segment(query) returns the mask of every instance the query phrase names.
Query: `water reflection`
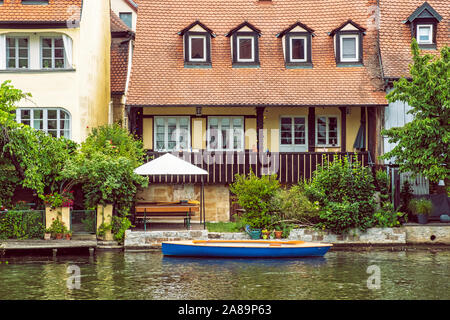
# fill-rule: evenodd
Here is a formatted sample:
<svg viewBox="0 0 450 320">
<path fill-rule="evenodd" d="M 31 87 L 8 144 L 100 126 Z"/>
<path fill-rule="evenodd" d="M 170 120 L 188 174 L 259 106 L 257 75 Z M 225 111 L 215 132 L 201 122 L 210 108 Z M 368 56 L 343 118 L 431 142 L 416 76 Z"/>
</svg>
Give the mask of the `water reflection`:
<svg viewBox="0 0 450 320">
<path fill-rule="evenodd" d="M 434 253 L 426 251 L 410 252 L 330 252 L 323 258 L 281 259 L 215 259 L 163 257 L 160 251 L 148 252 L 122 252 L 109 251 L 97 253 L 94 257 L 84 256 L 28 257 L 10 257 L 8 265 L 0 263 L 0 299 L 242 299 L 253 299 L 257 300 L 270 299 L 450 299 L 450 284 L 446 280 L 449 274 L 450 252 L 445 251 Z M 381 289 L 371 291 L 367 286 L 367 268 L 370 264 L 379 266 L 381 275 Z M 81 273 L 81 288 L 77 290 L 67 289 L 67 268 L 71 265 L 79 266 Z"/>
</svg>

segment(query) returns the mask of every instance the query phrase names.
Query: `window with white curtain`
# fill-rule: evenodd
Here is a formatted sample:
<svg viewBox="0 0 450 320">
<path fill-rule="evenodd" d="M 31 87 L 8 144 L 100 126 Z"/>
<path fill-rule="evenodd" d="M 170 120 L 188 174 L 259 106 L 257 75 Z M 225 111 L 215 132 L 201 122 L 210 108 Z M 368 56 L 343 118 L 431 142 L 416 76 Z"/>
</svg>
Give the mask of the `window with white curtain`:
<svg viewBox="0 0 450 320">
<path fill-rule="evenodd" d="M 188 150 L 190 147 L 190 118 L 187 116 L 157 116 L 159 117 L 154 117 L 154 121 L 155 145 L 154 149 L 157 151 L 167 151 Z"/>
<path fill-rule="evenodd" d="M 208 117 L 208 150 L 229 151 L 244 151 L 244 117 Z"/>
<path fill-rule="evenodd" d="M 69 113 L 63 109 L 55 108 L 18 108 L 16 111 L 16 120 L 18 123 L 22 123 L 38 130 L 41 130 L 55 137 L 64 137 L 70 139 L 71 137 L 71 118 Z"/>
<path fill-rule="evenodd" d="M 334 147 L 339 146 L 339 124 L 337 116 L 320 116 L 316 118 L 316 145 L 319 146 Z"/>
</svg>

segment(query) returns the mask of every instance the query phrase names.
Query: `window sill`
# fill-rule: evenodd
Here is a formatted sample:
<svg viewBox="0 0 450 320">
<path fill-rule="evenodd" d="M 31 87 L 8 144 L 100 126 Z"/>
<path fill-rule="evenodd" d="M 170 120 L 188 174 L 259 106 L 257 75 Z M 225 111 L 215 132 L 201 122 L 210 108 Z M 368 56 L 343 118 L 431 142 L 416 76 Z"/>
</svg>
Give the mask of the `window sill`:
<svg viewBox="0 0 450 320">
<path fill-rule="evenodd" d="M 340 148 L 340 145 L 320 145 L 316 144 L 315 147 L 318 148 Z"/>
<path fill-rule="evenodd" d="M 76 69 L 70 68 L 66 69 L 4 69 L 0 70 L 0 73 L 49 73 L 68 72 L 72 72 L 76 71 Z"/>
<path fill-rule="evenodd" d="M 185 68 L 212 68 L 212 66 L 211 62 L 185 62 L 184 65 Z"/>
<path fill-rule="evenodd" d="M 286 62 L 285 65 L 286 69 L 311 69 L 313 68 L 313 64 L 310 62 Z"/>
<path fill-rule="evenodd" d="M 339 67 L 362 67 L 364 66 L 363 63 L 362 63 L 358 61 L 359 62 L 337 62 L 336 66 Z"/>
<path fill-rule="evenodd" d="M 418 44 L 419 48 L 419 49 L 428 50 L 435 50 L 437 49 L 437 45 L 435 44 Z"/>
<path fill-rule="evenodd" d="M 232 65 L 233 68 L 258 68 L 260 67 L 260 63 L 258 62 L 233 62 Z"/>
</svg>

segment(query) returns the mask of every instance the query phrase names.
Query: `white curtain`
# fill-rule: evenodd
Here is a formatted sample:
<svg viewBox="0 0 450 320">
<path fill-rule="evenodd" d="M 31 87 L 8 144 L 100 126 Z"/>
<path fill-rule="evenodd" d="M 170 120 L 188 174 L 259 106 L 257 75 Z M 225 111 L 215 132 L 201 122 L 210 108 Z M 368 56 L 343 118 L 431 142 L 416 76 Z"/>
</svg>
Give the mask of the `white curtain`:
<svg viewBox="0 0 450 320">
<path fill-rule="evenodd" d="M 6 69 L 6 35 L 4 34 L 0 34 L 0 70 Z"/>
<path fill-rule="evenodd" d="M 72 40 L 69 36 L 65 35 L 62 35 L 63 40 L 64 44 L 65 54 L 66 58 L 66 62 L 67 68 L 72 68 L 73 58 Z"/>
</svg>

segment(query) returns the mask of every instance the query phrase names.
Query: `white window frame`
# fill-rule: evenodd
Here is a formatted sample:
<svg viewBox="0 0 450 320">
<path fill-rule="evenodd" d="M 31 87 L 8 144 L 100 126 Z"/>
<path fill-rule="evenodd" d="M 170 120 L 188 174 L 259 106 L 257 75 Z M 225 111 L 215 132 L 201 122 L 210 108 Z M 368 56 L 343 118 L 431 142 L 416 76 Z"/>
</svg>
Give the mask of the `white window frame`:
<svg viewBox="0 0 450 320">
<path fill-rule="evenodd" d="M 307 116 L 305 115 L 281 115 L 279 121 L 279 128 L 280 132 L 279 137 L 279 144 L 280 152 L 306 152 L 308 148 L 308 123 Z M 290 144 L 282 144 L 281 129 L 281 124 L 282 118 L 291 118 L 292 120 L 291 130 L 292 138 L 292 143 Z M 296 144 L 295 141 L 295 134 L 294 119 L 297 118 L 303 118 L 305 122 L 305 143 L 303 144 Z"/>
<path fill-rule="evenodd" d="M 191 120 L 190 116 L 155 116 L 154 119 L 153 129 L 154 133 L 154 150 L 159 152 L 168 151 L 179 151 L 181 150 L 186 151 L 190 150 L 191 146 L 191 136 L 190 132 L 191 128 Z M 175 147 L 173 149 L 169 149 L 168 144 L 169 144 L 168 127 L 168 118 L 176 118 L 176 127 L 175 131 L 177 134 Z M 181 133 L 180 124 L 180 119 L 184 118 L 187 119 L 188 126 L 187 133 L 187 144 L 186 148 L 181 148 L 178 134 Z M 164 119 L 164 149 L 157 149 L 157 119 Z"/>
<path fill-rule="evenodd" d="M 206 46 L 207 37 L 204 35 L 189 35 L 188 38 L 188 51 L 189 49 L 188 57 L 190 62 L 206 62 L 207 60 L 207 44 Z M 203 57 L 205 57 L 201 59 L 197 58 L 192 58 L 191 47 L 191 39 L 195 39 L 193 38 L 199 38 L 203 39 Z"/>
<path fill-rule="evenodd" d="M 433 44 L 433 25 L 431 24 L 419 24 L 417 25 L 416 34 L 418 36 L 416 36 L 418 44 Z M 420 38 L 420 34 L 419 32 L 420 28 L 424 28 L 423 27 L 429 28 L 429 41 L 421 41 Z"/>
<path fill-rule="evenodd" d="M 40 65 L 41 69 L 48 70 L 58 70 L 65 69 L 67 68 L 67 64 L 66 49 L 64 46 L 64 41 L 62 37 L 62 35 L 53 35 L 51 36 L 41 36 L 40 39 Z M 52 53 L 51 61 L 52 65 L 50 68 L 44 68 L 43 63 L 43 58 L 44 60 L 43 53 L 43 48 L 44 50 L 43 44 L 43 40 L 46 39 L 51 39 L 52 41 L 51 51 Z M 55 65 L 55 39 L 57 39 L 63 41 L 63 52 L 64 66 L 60 68 L 56 68 Z"/>
<path fill-rule="evenodd" d="M 236 52 L 236 56 L 237 62 L 255 62 L 255 40 L 254 36 L 241 35 L 237 35 L 236 38 L 236 46 L 237 44 Z M 241 59 L 240 56 L 240 39 L 250 39 L 251 41 L 251 58 L 249 59 Z"/>
<path fill-rule="evenodd" d="M 245 132 L 244 134 L 245 126 L 245 118 L 242 116 L 209 116 L 207 123 L 207 150 L 210 151 L 244 151 L 245 147 Z M 223 149 L 222 126 L 222 119 L 227 118 L 230 120 L 230 130 L 229 137 L 232 137 L 232 141 L 230 142 L 231 148 Z M 218 137 L 218 145 L 221 147 L 215 148 L 211 148 L 210 139 L 211 141 L 211 136 L 210 121 L 213 117 L 218 119 L 218 126 L 217 131 L 219 132 Z M 241 130 L 242 131 L 241 136 L 241 148 L 234 148 L 234 129 L 233 120 L 238 118 L 241 120 L 242 125 Z"/>
<path fill-rule="evenodd" d="M 315 145 L 318 147 L 340 147 L 341 141 L 341 134 L 340 132 L 341 128 L 340 121 L 340 117 L 336 115 L 316 115 L 315 124 Z M 336 140 L 337 138 L 337 143 L 334 145 L 329 143 L 329 118 L 336 118 L 337 120 L 337 135 Z M 325 131 L 326 144 L 319 144 L 318 141 L 319 137 L 318 136 L 319 131 L 318 128 L 318 119 L 320 118 L 326 118 L 326 131 Z"/>
<path fill-rule="evenodd" d="M 23 123 L 21 117 L 21 111 L 27 110 L 30 111 L 30 118 L 23 121 L 30 121 L 30 127 L 34 128 L 34 111 L 39 110 L 37 111 L 42 111 L 43 115 L 41 120 L 43 121 L 43 129 L 35 129 L 40 130 L 48 134 L 48 111 L 57 111 L 57 118 L 52 120 L 57 120 L 57 126 L 56 130 L 58 138 L 64 136 L 60 134 L 64 131 L 68 131 L 68 136 L 65 138 L 71 139 L 72 119 L 71 115 L 67 110 L 60 108 L 16 108 L 16 122 Z M 63 120 L 68 120 L 68 128 L 64 129 L 61 129 L 61 121 L 65 121 Z M 61 112 L 63 112 L 67 115 L 68 119 L 61 119 Z M 55 129 L 50 129 L 53 130 Z"/>
<path fill-rule="evenodd" d="M 6 52 L 5 56 L 6 62 L 5 60 L 6 65 L 6 69 L 30 69 L 30 37 L 26 36 L 20 36 L 16 35 L 12 36 L 6 35 L 5 40 L 5 48 Z M 19 65 L 19 48 L 20 48 L 18 44 L 19 43 L 19 39 L 27 39 L 27 60 L 28 66 L 25 68 L 20 68 Z M 14 48 L 16 53 L 15 60 L 15 66 L 14 68 L 8 67 L 9 53 L 7 43 L 10 38 L 15 40 Z"/>
<path fill-rule="evenodd" d="M 340 35 L 340 61 L 343 62 L 358 62 L 359 60 L 359 35 L 355 34 L 344 34 Z M 348 39 L 351 38 L 355 39 L 355 44 L 356 48 L 355 53 L 355 58 L 344 58 L 343 55 L 344 50 L 343 49 L 343 39 Z"/>
<path fill-rule="evenodd" d="M 289 39 L 289 43 L 290 53 L 289 51 L 290 62 L 306 62 L 307 60 L 307 37 L 305 36 L 291 36 Z M 293 57 L 292 50 L 293 46 L 291 41 L 297 39 L 303 39 L 304 41 L 304 59 L 295 59 L 291 57 Z"/>
</svg>

